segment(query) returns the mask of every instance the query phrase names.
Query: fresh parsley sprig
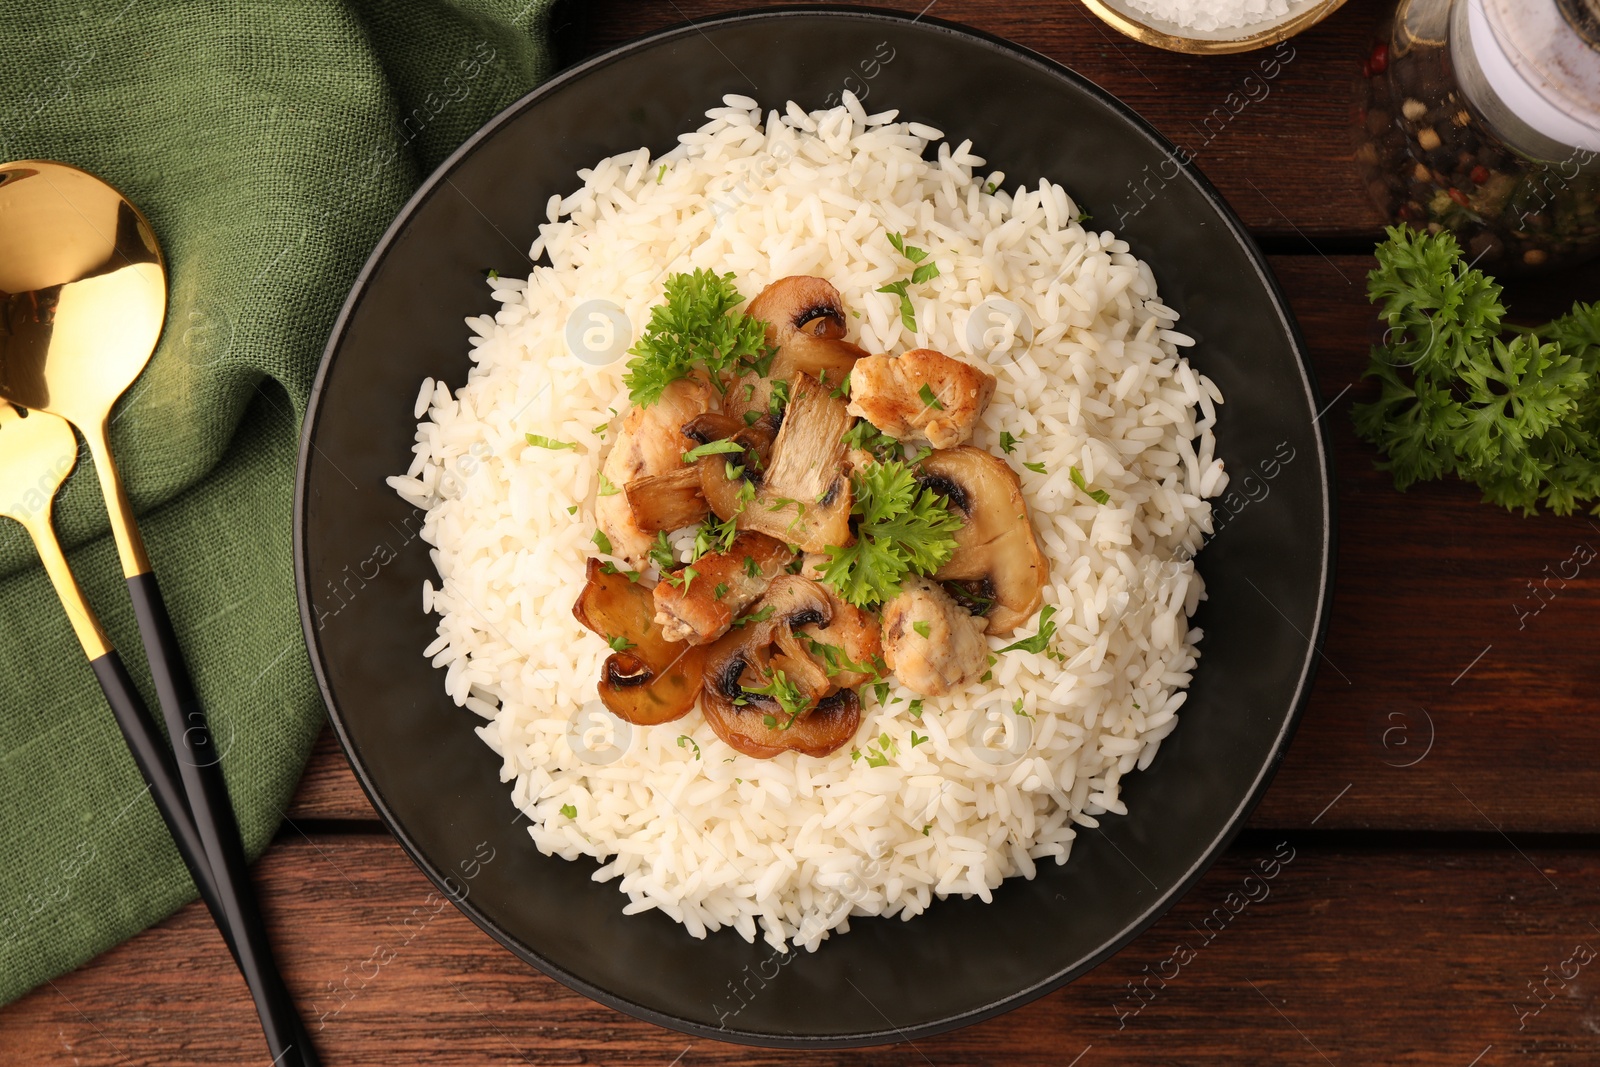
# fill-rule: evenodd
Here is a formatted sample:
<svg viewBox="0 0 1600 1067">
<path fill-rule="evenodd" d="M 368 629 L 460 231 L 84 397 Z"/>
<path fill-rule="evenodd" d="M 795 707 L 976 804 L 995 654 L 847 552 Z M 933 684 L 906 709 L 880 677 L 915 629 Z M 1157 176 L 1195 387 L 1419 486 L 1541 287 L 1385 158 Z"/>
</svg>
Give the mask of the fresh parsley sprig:
<svg viewBox="0 0 1600 1067">
<path fill-rule="evenodd" d="M 851 515 L 856 518 L 857 538 L 852 545 L 827 547 L 828 562 L 822 567 L 821 580 L 836 589 L 841 597 L 857 607 L 866 607 L 893 598 L 907 574 L 930 575 L 950 559 L 956 545 L 953 533 L 962 526 L 961 516 L 952 513 L 944 498 L 931 489 L 919 485 L 907 463 L 899 461 L 873 462 L 851 475 L 854 498 Z"/>
<path fill-rule="evenodd" d="M 699 268 L 692 273 L 672 274 L 665 283 L 665 302 L 654 307 L 643 335 L 632 349 L 625 380 L 633 403 L 647 405 L 656 402 L 668 385 L 703 367 L 717 383 L 719 373 L 765 353 L 765 323 L 735 309 L 743 301 L 732 272 L 722 275 Z"/>
<path fill-rule="evenodd" d="M 1451 474 L 1478 485 L 1487 501 L 1532 515 L 1540 504 L 1561 515 L 1583 506 L 1600 515 L 1600 331 L 1600 304 L 1575 304 L 1567 315 L 1533 329 L 1506 325 L 1500 285 L 1463 261 L 1457 242 L 1449 232 L 1432 235 L 1402 227 L 1392 227 L 1376 251 L 1377 267 L 1368 275 L 1368 292 L 1387 328 L 1383 343 L 1374 347 L 1366 374 L 1379 382 L 1377 399 L 1356 406 L 1353 413 L 1357 433 L 1386 454 L 1378 466 L 1391 472 L 1398 489 Z"/>
</svg>

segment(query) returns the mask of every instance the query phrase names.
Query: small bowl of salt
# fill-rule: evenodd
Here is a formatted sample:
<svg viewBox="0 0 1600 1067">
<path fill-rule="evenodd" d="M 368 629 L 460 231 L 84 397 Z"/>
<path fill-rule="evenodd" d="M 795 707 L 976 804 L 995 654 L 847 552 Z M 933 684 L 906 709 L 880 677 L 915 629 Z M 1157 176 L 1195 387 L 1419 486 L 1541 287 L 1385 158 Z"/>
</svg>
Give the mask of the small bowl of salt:
<svg viewBox="0 0 1600 1067">
<path fill-rule="evenodd" d="M 1340 7 L 1345 0 L 1082 0 L 1087 7 L 1109 25 L 1128 36 L 1148 45 L 1173 51 L 1192 54 L 1214 54 L 1240 52 L 1273 45 L 1311 27 Z"/>
</svg>

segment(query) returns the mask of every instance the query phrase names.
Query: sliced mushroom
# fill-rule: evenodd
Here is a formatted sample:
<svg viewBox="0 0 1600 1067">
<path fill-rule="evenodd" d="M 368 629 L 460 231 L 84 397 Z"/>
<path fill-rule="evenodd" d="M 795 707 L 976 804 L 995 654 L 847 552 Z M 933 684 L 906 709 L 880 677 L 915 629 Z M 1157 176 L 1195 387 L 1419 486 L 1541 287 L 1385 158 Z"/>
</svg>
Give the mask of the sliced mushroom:
<svg viewBox="0 0 1600 1067">
<path fill-rule="evenodd" d="M 692 563 L 697 575 L 687 583 L 660 582 L 654 589 L 654 621 L 666 639 L 697 645 L 709 644 L 727 631 L 735 618 L 766 592 L 769 584 L 793 558 L 793 552 L 781 542 L 754 531 L 741 531 L 726 552 L 708 552 Z"/>
<path fill-rule="evenodd" d="M 748 375 L 731 386 L 723 397 L 722 411 L 740 417 L 747 411 L 770 412 L 773 382 L 790 380 L 796 372 L 808 374 L 831 389 L 837 389 L 847 380 L 856 361 L 868 353 L 844 339 L 847 319 L 838 289 L 824 279 L 810 276 L 790 276 L 769 284 L 746 308 L 746 313 L 767 323 L 766 343 L 777 350 L 765 376 Z"/>
<path fill-rule="evenodd" d="M 702 456 L 695 465 L 700 477 L 702 494 L 711 510 L 721 519 L 737 514 L 752 500 L 770 458 L 778 427 L 776 417 L 764 416 L 750 425 L 726 415 L 712 413 L 697 417 L 683 427 L 684 433 L 701 445 L 716 440 L 732 440 L 745 447 L 742 453 L 719 453 Z"/>
<path fill-rule="evenodd" d="M 764 716 L 772 713 L 752 711 L 754 705 L 739 705 L 720 692 L 707 688 L 701 703 L 705 718 L 719 738 L 737 751 L 756 758 L 769 759 L 791 750 L 813 757 L 827 756 L 850 742 L 859 727 L 861 715 L 859 695 L 854 690 L 844 689 L 822 698 L 809 714 L 785 730 L 766 726 Z"/>
<path fill-rule="evenodd" d="M 807 624 L 798 631 L 813 657 L 819 658 L 831 685 L 840 688 L 853 689 L 862 684 L 879 679 L 882 660 L 879 620 L 872 614 L 848 603 L 824 587 L 832 610 L 831 622 Z"/>
<path fill-rule="evenodd" d="M 634 525 L 646 533 L 677 530 L 699 523 L 710 511 L 702 491 L 699 471 L 694 465 L 682 465 L 666 473 L 641 477 L 628 482 L 624 488 L 632 513 Z"/>
<path fill-rule="evenodd" d="M 983 635 L 985 622 L 964 609 L 939 585 L 919 576 L 903 582 L 901 592 L 884 605 L 882 617 L 883 659 L 901 682 L 923 696 L 944 695 L 977 679 L 985 668 L 988 647 Z"/>
<path fill-rule="evenodd" d="M 613 645 L 626 644 L 604 661 L 598 692 L 604 705 L 621 719 L 639 725 L 654 725 L 678 719 L 693 707 L 702 687 L 706 649 L 669 641 L 652 622 L 653 604 L 651 592 L 620 573 L 607 573 L 598 559 L 588 560 L 585 586 L 572 608 L 577 621 Z"/>
<path fill-rule="evenodd" d="M 786 575 L 774 580 L 766 595 L 753 606 L 759 620 L 730 631 L 709 648 L 701 707 L 714 732 L 732 748 L 758 758 L 769 758 L 791 750 L 820 758 L 849 743 L 860 723 L 860 701 L 852 690 L 833 691 L 824 671 L 802 646 L 795 629 L 832 621 L 832 607 L 825 589 L 807 579 Z M 769 686 L 782 670 L 785 682 L 797 689 L 804 703 L 793 716 L 774 697 L 751 691 Z"/>
<path fill-rule="evenodd" d="M 723 520 L 736 514 L 740 529 L 754 529 L 812 552 L 850 543 L 853 539 L 849 524 L 852 496 L 842 437 L 852 423 L 843 403 L 809 375 L 797 374 L 790 381 L 790 400 L 764 471 L 744 470 L 742 477 L 755 487 L 754 499 L 738 487 L 717 483 L 726 467 L 702 468 L 702 487 L 709 504 Z"/>
<path fill-rule="evenodd" d="M 983 369 L 930 349 L 915 349 L 897 357 L 870 355 L 855 364 L 851 377 L 849 413 L 866 419 L 884 433 L 901 440 L 925 441 L 937 448 L 954 448 L 969 440 L 996 387 L 996 378 Z"/>
<path fill-rule="evenodd" d="M 951 507 L 964 517 L 964 525 L 954 533 L 957 545 L 951 559 L 933 575 L 940 581 L 962 584 L 963 596 L 987 618 L 987 633 L 1004 636 L 1027 622 L 1042 604 L 1042 590 L 1048 579 L 1049 566 L 1036 541 L 1017 475 L 1004 460 L 973 446 L 933 452 L 919 464 L 918 481 L 946 497 Z"/>
<path fill-rule="evenodd" d="M 601 471 L 612 485 L 623 487 L 640 478 L 669 473 L 683 466 L 682 454 L 697 443 L 685 437 L 680 427 L 711 407 L 715 393 L 703 377 L 696 376 L 669 383 L 656 404 L 632 407 L 626 414 Z M 626 492 L 598 498 L 596 506 L 597 520 L 613 546 L 613 554 L 642 569 L 654 538 L 638 526 Z"/>
</svg>

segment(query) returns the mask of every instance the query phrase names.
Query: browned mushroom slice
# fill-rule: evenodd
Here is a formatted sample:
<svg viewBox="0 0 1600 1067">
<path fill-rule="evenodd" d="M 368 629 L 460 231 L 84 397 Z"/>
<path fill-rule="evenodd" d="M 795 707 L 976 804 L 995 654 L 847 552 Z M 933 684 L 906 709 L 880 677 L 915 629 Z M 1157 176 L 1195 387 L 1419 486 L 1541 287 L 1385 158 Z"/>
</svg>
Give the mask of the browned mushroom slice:
<svg viewBox="0 0 1600 1067">
<path fill-rule="evenodd" d="M 714 392 L 701 376 L 677 380 L 668 385 L 657 402 L 648 406 L 636 406 L 627 411 L 601 472 L 611 484 L 622 488 L 639 478 L 671 472 L 683 466 L 682 454 L 696 443 L 683 435 L 681 427 L 711 406 Z M 643 567 L 654 538 L 635 524 L 633 508 L 625 492 L 599 497 L 596 504 L 596 518 L 612 545 L 614 554 L 636 567 Z"/>
<path fill-rule="evenodd" d="M 934 573 L 937 580 L 962 584 L 958 597 L 987 617 L 988 634 L 1005 635 L 1027 622 L 1042 603 L 1042 589 L 1048 579 L 1048 562 L 1038 547 L 1017 475 L 1002 459 L 975 447 L 933 451 L 918 467 L 918 481 L 944 496 L 965 521 L 954 534 L 957 546 L 949 562 Z"/>
<path fill-rule="evenodd" d="M 915 576 L 904 583 L 900 593 L 883 605 L 882 638 L 884 659 L 897 678 L 910 689 L 924 696 L 944 695 L 975 680 L 985 668 L 988 647 L 983 635 L 985 622 L 969 613 L 936 583 Z"/>
<path fill-rule="evenodd" d="M 824 279 L 810 276 L 790 276 L 770 284 L 747 306 L 746 313 L 767 323 L 766 343 L 777 350 L 765 376 L 747 375 L 732 384 L 722 399 L 722 411 L 740 417 L 747 411 L 770 412 L 773 382 L 790 380 L 796 372 L 808 374 L 832 389 L 838 389 L 849 377 L 856 360 L 868 353 L 844 339 L 847 321 L 838 289 Z"/>
<path fill-rule="evenodd" d="M 860 725 L 860 699 L 854 690 L 844 689 L 823 698 L 809 714 L 787 729 L 766 726 L 765 718 L 771 714 L 754 711 L 752 704 L 738 705 L 723 693 L 707 688 L 702 701 L 703 712 L 714 733 L 736 751 L 761 759 L 772 758 L 790 750 L 814 757 L 827 756 L 850 742 Z"/>
<path fill-rule="evenodd" d="M 879 620 L 873 615 L 837 597 L 832 590 L 827 590 L 833 617 L 830 622 L 808 624 L 798 631 L 809 652 L 820 661 L 832 687 L 851 689 L 879 678 L 882 654 Z"/>
<path fill-rule="evenodd" d="M 734 619 L 765 593 L 769 584 L 793 558 L 793 552 L 781 542 L 754 531 L 741 531 L 726 552 L 709 552 L 694 561 L 695 577 L 687 583 L 660 582 L 654 589 L 654 621 L 668 640 L 700 645 L 711 643 L 728 630 Z"/>
<path fill-rule="evenodd" d="M 756 479 L 754 499 L 714 484 L 718 471 L 703 472 L 702 486 L 709 504 L 724 519 L 735 513 L 741 529 L 754 529 L 812 552 L 850 543 L 853 539 L 849 524 L 852 496 L 842 437 L 853 422 L 843 403 L 811 376 L 799 373 L 790 381 L 790 400 L 764 471 L 744 471 L 743 478 Z M 733 504 L 726 514 L 720 508 Z"/>
<path fill-rule="evenodd" d="M 694 465 L 684 465 L 663 474 L 647 475 L 630 481 L 624 488 L 636 527 L 647 533 L 678 530 L 699 523 L 710 511 L 703 495 L 699 471 Z"/>
<path fill-rule="evenodd" d="M 807 579 L 786 575 L 775 579 L 765 596 L 753 606 L 756 621 L 730 631 L 709 648 L 702 705 L 708 723 L 720 738 L 738 751 L 759 758 L 769 758 L 791 750 L 814 756 L 824 756 L 850 742 L 860 722 L 860 703 L 853 690 L 830 692 L 831 682 L 795 636 L 796 628 L 832 621 L 832 607 L 824 589 Z M 780 679 L 787 694 L 789 708 L 774 695 L 755 691 L 775 688 Z"/>
<path fill-rule="evenodd" d="M 654 725 L 678 719 L 692 708 L 701 690 L 706 649 L 668 641 L 652 622 L 653 604 L 651 592 L 620 573 L 607 574 L 599 560 L 589 559 L 585 585 L 572 610 L 579 622 L 620 650 L 608 657 L 603 666 L 598 692 L 604 705 L 621 719 L 639 725 Z"/>
<path fill-rule="evenodd" d="M 924 440 L 936 448 L 952 448 L 968 441 L 995 389 L 996 378 L 983 369 L 930 349 L 917 349 L 896 357 L 874 354 L 855 364 L 851 378 L 849 413 L 866 419 L 889 436 L 903 440 Z"/>
<path fill-rule="evenodd" d="M 748 427 L 726 415 L 707 414 L 684 426 L 684 433 L 703 444 L 716 440 L 731 440 L 743 446 L 743 452 L 715 453 L 703 456 L 694 463 L 701 480 L 701 491 L 710 509 L 720 519 L 725 520 L 741 512 L 754 497 L 757 486 L 770 459 L 773 443 L 778 431 L 777 419 L 766 415 Z"/>
</svg>

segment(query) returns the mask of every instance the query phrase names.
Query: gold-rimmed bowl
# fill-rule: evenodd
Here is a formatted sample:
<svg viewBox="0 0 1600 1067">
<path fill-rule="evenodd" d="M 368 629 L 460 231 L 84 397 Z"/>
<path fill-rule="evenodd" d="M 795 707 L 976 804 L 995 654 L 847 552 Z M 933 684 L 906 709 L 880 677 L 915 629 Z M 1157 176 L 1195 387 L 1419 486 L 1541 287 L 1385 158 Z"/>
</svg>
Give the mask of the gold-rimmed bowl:
<svg viewBox="0 0 1600 1067">
<path fill-rule="evenodd" d="M 1139 12 L 1125 0 L 1083 0 L 1084 5 L 1104 22 L 1130 38 L 1151 46 L 1185 54 L 1227 54 L 1264 48 L 1287 39 L 1319 23 L 1343 5 L 1346 0 L 1312 0 L 1294 3 L 1286 14 L 1244 26 L 1205 30 L 1192 29 Z"/>
</svg>

